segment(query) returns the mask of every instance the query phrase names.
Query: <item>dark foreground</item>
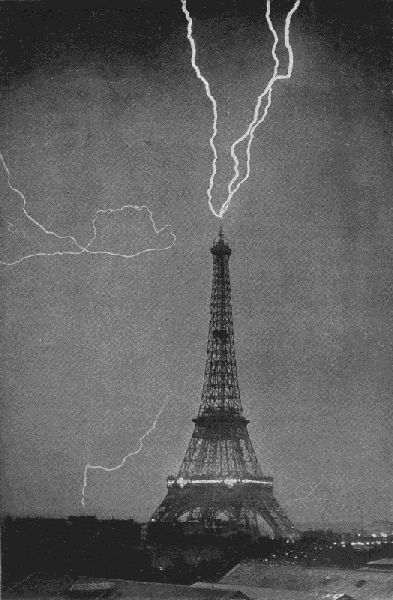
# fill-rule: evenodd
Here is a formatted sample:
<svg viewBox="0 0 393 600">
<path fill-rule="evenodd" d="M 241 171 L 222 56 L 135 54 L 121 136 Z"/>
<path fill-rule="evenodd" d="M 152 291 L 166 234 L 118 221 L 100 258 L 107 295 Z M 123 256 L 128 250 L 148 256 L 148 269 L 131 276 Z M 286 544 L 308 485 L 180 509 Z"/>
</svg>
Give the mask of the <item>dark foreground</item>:
<svg viewBox="0 0 393 600">
<path fill-rule="evenodd" d="M 17 583 L 26 578 L 26 585 L 33 585 L 34 577 L 43 577 L 52 581 L 58 580 L 67 584 L 82 576 L 89 577 L 190 585 L 198 581 L 217 582 L 238 563 L 250 560 L 269 565 L 283 565 L 306 567 L 325 567 L 347 569 L 357 569 L 366 565 L 368 561 L 389 557 L 393 558 L 393 539 L 364 541 L 361 553 L 349 539 L 343 542 L 343 536 L 330 532 L 307 532 L 296 542 L 264 538 L 254 541 L 244 535 L 227 532 L 190 533 L 181 528 L 160 528 L 151 534 L 147 540 L 142 540 L 141 525 L 132 520 L 100 520 L 86 517 L 72 517 L 67 519 L 5 519 L 2 523 L 2 580 L 3 590 L 11 590 Z"/>
<path fill-rule="evenodd" d="M 7 589 L 32 573 L 43 572 L 49 575 L 77 577 L 82 575 L 92 577 L 189 584 L 201 579 L 215 581 L 250 552 L 252 544 L 247 536 L 227 532 L 224 537 L 215 533 L 185 533 L 182 528 L 157 528 L 148 540 L 142 541 L 141 525 L 132 520 L 99 520 L 92 517 L 72 517 L 67 519 L 7 518 L 2 522 L 2 573 L 3 587 Z M 272 540 L 266 539 L 264 555 L 274 547 Z"/>
<path fill-rule="evenodd" d="M 267 566 L 257 561 L 247 561 L 240 564 L 218 583 L 199 582 L 191 586 L 166 583 L 129 581 L 117 579 L 113 579 L 57 577 L 42 574 L 33 574 L 20 582 L 4 593 L 3 597 L 8 599 L 61 600 L 118 600 L 122 599 L 127 600 L 249 600 L 324 600 L 328 599 L 365 600 L 393 600 L 393 571 L 380 571 L 372 572 L 365 569 L 352 570 L 316 567 L 310 568 L 294 565 Z"/>
</svg>

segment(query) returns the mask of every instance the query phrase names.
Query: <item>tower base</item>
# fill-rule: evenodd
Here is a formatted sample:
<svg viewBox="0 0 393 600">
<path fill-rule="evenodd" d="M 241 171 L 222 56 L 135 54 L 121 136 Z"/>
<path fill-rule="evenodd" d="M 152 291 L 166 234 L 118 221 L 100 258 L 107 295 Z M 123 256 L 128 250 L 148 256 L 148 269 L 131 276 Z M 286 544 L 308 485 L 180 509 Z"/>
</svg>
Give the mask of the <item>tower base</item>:
<svg viewBox="0 0 393 600">
<path fill-rule="evenodd" d="M 211 480 L 209 483 L 195 482 L 186 483 L 168 480 L 168 494 L 150 519 L 150 524 L 161 523 L 182 523 L 194 526 L 196 530 L 213 530 L 225 532 L 235 532 L 248 534 L 254 539 L 267 534 L 275 538 L 288 538 L 293 539 L 298 536 L 298 532 L 289 519 L 273 495 L 273 488 L 271 480 L 255 482 L 248 479 L 246 483 L 239 481 L 233 484 L 231 480 L 216 483 Z M 268 531 L 263 527 L 267 526 Z"/>
</svg>

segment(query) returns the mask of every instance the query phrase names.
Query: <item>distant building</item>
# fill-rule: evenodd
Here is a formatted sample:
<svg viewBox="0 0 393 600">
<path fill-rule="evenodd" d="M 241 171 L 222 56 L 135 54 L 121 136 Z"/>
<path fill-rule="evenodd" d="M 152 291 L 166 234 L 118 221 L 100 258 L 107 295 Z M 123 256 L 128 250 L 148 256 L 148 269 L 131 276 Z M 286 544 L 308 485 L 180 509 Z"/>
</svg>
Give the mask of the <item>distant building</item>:
<svg viewBox="0 0 393 600">
<path fill-rule="evenodd" d="M 377 560 L 368 562 L 367 564 L 367 568 L 379 570 L 384 570 L 393 571 L 393 558 L 382 558 Z"/>
</svg>

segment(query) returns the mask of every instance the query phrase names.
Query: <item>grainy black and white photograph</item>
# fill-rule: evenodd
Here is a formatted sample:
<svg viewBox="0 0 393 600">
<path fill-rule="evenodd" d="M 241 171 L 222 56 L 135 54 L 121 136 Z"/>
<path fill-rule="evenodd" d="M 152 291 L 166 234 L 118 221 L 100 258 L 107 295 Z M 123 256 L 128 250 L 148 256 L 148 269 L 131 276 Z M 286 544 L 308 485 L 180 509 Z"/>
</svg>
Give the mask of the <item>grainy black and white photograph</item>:
<svg viewBox="0 0 393 600">
<path fill-rule="evenodd" d="M 1 393 L 1 566 L 4 599 L 96 599 L 393 600 L 393 0 L 79 0 L 0 0 L 0 145 L 2 360 Z"/>
</svg>

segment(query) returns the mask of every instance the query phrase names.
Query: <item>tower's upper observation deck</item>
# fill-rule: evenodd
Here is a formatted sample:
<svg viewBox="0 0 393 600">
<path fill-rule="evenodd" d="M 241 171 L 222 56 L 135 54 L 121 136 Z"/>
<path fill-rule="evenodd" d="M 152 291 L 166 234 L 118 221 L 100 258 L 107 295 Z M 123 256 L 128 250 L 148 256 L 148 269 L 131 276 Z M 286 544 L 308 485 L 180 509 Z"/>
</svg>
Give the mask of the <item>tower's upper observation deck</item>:
<svg viewBox="0 0 393 600">
<path fill-rule="evenodd" d="M 220 226 L 219 233 L 215 241 L 214 241 L 210 250 L 213 255 L 222 256 L 226 255 L 230 256 L 232 251 L 231 250 L 228 244 L 225 242 L 223 233 L 222 226 Z"/>
</svg>

